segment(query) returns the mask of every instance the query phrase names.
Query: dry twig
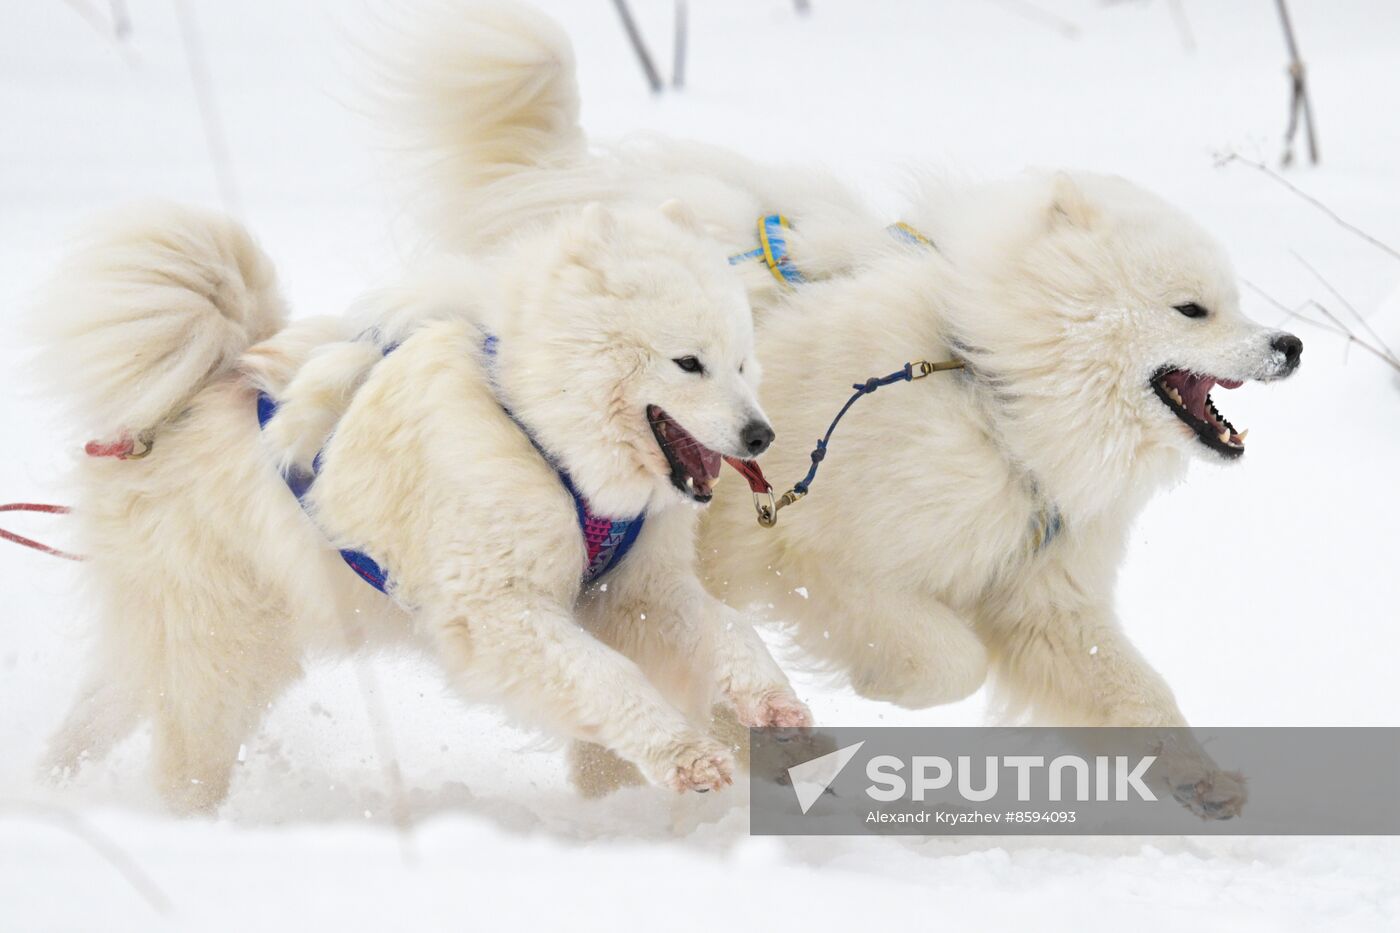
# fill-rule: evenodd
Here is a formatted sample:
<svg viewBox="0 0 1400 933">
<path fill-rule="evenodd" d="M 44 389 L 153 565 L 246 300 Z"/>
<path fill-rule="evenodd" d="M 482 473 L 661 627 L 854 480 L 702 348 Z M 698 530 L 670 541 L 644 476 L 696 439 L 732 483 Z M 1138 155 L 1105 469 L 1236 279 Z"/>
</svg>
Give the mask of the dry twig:
<svg viewBox="0 0 1400 933">
<path fill-rule="evenodd" d="M 687 0 L 675 0 L 674 13 L 674 37 L 672 75 L 671 84 L 674 89 L 682 89 L 685 81 L 685 70 L 688 39 L 688 7 Z"/>
<path fill-rule="evenodd" d="M 236 218 L 242 215 L 241 204 L 222 118 L 214 91 L 212 78 L 195 14 L 184 0 L 175 0 L 175 8 L 209 154 L 225 211 Z"/>
<path fill-rule="evenodd" d="M 113 43 L 127 65 L 134 67 L 139 61 L 131 47 L 126 41 L 130 33 L 130 20 L 122 0 L 113 0 L 110 19 L 99 10 L 91 0 L 64 0 L 65 4 L 80 17 L 103 38 Z"/>
<path fill-rule="evenodd" d="M 1363 239 L 1378 249 L 1400 261 L 1400 251 L 1394 248 L 1339 216 L 1335 211 L 1315 197 L 1303 191 L 1291 182 L 1261 162 L 1249 159 L 1237 153 L 1232 152 L 1217 158 L 1216 166 L 1223 166 L 1236 162 L 1250 167 L 1262 173 L 1287 189 L 1293 194 L 1315 207 L 1344 229 Z"/>
<path fill-rule="evenodd" d="M 144 870 L 132 855 L 112 840 L 92 827 L 76 813 L 63 807 L 29 801 L 0 800 L 0 811 L 6 810 L 57 827 L 81 841 L 117 872 L 153 910 L 163 915 L 171 912 L 171 902 L 164 892 Z"/>
<path fill-rule="evenodd" d="M 1286 168 L 1294 162 L 1294 139 L 1301 123 L 1305 124 L 1310 162 L 1315 165 L 1320 161 L 1311 104 L 1306 81 L 1306 70 L 1300 54 L 1286 0 L 1275 0 L 1286 41 L 1290 58 L 1288 69 L 1291 91 L 1289 121 L 1285 134 L 1285 147 L 1281 162 Z"/>
<path fill-rule="evenodd" d="M 1371 344 L 1356 334 L 1354 330 L 1326 307 L 1314 299 L 1309 299 L 1302 307 L 1306 309 L 1314 309 L 1325 317 L 1327 321 L 1320 321 L 1305 314 L 1299 309 L 1290 308 L 1255 284 L 1246 280 L 1242 280 L 1245 285 L 1278 310 L 1292 318 L 1343 337 L 1349 345 L 1355 344 L 1375 356 L 1400 374 L 1400 362 L 1384 346 L 1378 347 Z"/>
<path fill-rule="evenodd" d="M 1400 361 L 1386 344 L 1384 340 L 1368 321 L 1320 272 L 1297 253 L 1293 252 L 1294 258 L 1315 277 L 1360 324 L 1379 348 L 1384 351 L 1386 357 L 1395 365 L 1400 367 Z M 1327 311 L 1318 304 L 1319 310 Z"/>
<path fill-rule="evenodd" d="M 652 92 L 659 95 L 663 89 L 663 83 L 629 8 L 625 0 L 612 0 L 622 22 L 624 29 Z"/>
<path fill-rule="evenodd" d="M 1192 28 L 1182 0 L 1169 0 L 1169 6 L 1184 49 L 1189 54 L 1194 54 L 1196 50 L 1196 45 Z"/>
</svg>

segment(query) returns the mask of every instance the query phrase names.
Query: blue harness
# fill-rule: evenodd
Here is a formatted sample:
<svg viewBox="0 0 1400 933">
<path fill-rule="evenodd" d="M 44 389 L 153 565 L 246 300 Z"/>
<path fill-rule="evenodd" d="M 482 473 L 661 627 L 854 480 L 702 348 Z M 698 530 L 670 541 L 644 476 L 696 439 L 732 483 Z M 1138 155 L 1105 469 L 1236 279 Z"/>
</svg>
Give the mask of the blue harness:
<svg viewBox="0 0 1400 933">
<path fill-rule="evenodd" d="M 582 585 L 587 587 L 619 565 L 636 540 L 644 524 L 645 513 L 629 518 L 617 519 L 601 516 L 594 512 L 586 499 L 577 489 L 567 471 L 544 450 L 529 430 L 503 403 L 501 408 L 521 430 L 540 454 L 554 469 L 562 484 L 573 498 L 580 530 L 584 537 L 586 552 L 585 564 L 581 577 Z M 392 584 L 385 570 L 365 552 L 342 548 L 339 553 L 347 565 L 367 583 L 387 595 Z M 321 469 L 324 449 L 313 458 L 309 472 L 295 469 L 283 474 L 283 480 L 305 510 L 305 498 Z M 257 413 L 260 430 L 265 428 L 278 411 L 278 402 L 266 393 L 260 392 L 257 399 Z M 497 336 L 487 335 L 483 343 L 484 361 L 492 387 L 496 389 Z M 385 357 L 397 349 L 398 343 L 382 347 Z"/>
</svg>

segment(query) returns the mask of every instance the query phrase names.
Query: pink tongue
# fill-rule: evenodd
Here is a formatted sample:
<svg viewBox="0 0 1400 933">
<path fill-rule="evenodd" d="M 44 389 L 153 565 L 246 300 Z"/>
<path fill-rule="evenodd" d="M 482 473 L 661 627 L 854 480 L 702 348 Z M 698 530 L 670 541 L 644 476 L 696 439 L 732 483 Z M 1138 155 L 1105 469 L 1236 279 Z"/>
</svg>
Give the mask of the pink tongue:
<svg viewBox="0 0 1400 933">
<path fill-rule="evenodd" d="M 673 439 L 673 449 L 684 466 L 698 482 L 712 480 L 719 474 L 721 466 L 721 455 L 704 446 L 676 423 L 672 422 L 678 436 Z"/>
<path fill-rule="evenodd" d="M 1241 380 L 1222 379 L 1218 379 L 1216 383 L 1227 389 L 1235 389 L 1239 387 L 1243 384 Z"/>
<path fill-rule="evenodd" d="M 1197 377 L 1193 375 L 1188 377 L 1182 386 L 1181 393 L 1184 407 L 1189 411 L 1203 418 L 1205 407 L 1205 400 L 1216 381 L 1211 377 Z"/>
</svg>

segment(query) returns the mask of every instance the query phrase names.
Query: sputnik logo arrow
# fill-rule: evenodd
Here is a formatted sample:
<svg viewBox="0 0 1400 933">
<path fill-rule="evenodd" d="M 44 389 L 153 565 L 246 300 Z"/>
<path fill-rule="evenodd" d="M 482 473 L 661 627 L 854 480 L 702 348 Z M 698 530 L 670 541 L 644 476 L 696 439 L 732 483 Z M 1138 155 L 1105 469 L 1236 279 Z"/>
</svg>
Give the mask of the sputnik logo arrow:
<svg viewBox="0 0 1400 933">
<path fill-rule="evenodd" d="M 788 775 L 804 816 L 828 788 L 864 744 L 863 740 L 854 744 L 789 768 Z"/>
</svg>

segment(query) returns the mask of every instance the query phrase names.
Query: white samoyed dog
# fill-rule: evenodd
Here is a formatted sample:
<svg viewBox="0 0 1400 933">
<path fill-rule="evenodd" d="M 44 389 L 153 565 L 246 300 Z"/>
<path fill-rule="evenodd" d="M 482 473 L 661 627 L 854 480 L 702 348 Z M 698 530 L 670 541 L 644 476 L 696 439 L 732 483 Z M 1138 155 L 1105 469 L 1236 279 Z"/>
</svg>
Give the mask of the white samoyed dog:
<svg viewBox="0 0 1400 933">
<path fill-rule="evenodd" d="M 416 641 L 433 653 L 463 693 L 494 700 L 563 736 L 592 743 L 659 785 L 705 792 L 731 782 L 732 749 L 710 735 L 715 704 L 743 725 L 802 726 L 811 718 L 746 620 L 707 593 L 696 576 L 694 531 L 724 455 L 748 459 L 762 452 L 774 436 L 755 394 L 759 376 L 748 301 L 715 245 L 652 209 L 593 206 L 486 259 L 448 261 L 366 302 L 365 314 L 383 325 L 364 336 L 345 318 L 286 322 L 271 264 L 240 226 L 220 217 L 174 206 L 126 213 L 97 230 L 60 270 L 38 318 L 48 342 L 40 361 L 94 442 L 78 471 L 77 519 L 100 624 L 88 682 L 52 746 L 49 764 L 62 772 L 103 753 L 146 717 L 152 720 L 156 777 L 165 799 L 181 811 L 209 810 L 225 798 L 239 747 L 311 655 L 387 638 Z M 611 562 L 615 569 L 597 585 L 583 585 Z"/>
<path fill-rule="evenodd" d="M 1298 367 L 1302 346 L 1295 336 L 1257 326 L 1241 313 L 1233 270 L 1219 246 L 1187 216 L 1119 177 L 1048 171 L 993 184 L 924 186 L 893 230 L 835 180 L 813 170 L 764 166 L 712 147 L 649 138 L 602 150 L 589 144 L 580 128 L 572 49 L 555 23 L 518 4 L 466 3 L 412 19 L 404 40 L 387 58 L 382 96 L 393 139 L 415 153 L 429 232 L 442 248 L 469 249 L 541 223 L 580 202 L 678 199 L 731 255 L 755 250 L 755 219 L 781 210 L 788 220 L 770 254 L 737 265 L 756 310 L 759 355 L 767 371 L 762 399 L 781 436 L 764 462 L 770 477 L 799 477 L 809 469 L 812 446 L 858 383 L 918 359 L 961 362 L 962 370 L 883 390 L 859 403 L 838 431 L 811 495 L 769 528 L 758 527 L 747 496 L 721 496 L 704 521 L 701 551 L 713 590 L 734 605 L 771 604 L 809 654 L 845 674 L 861 695 L 917 709 L 967 698 L 993 675 L 1008 711 L 1031 720 L 1079 725 L 1174 726 L 1185 722 L 1169 688 L 1127 640 L 1114 612 L 1113 587 L 1131 522 L 1152 493 L 1180 479 L 1190 457 L 1233 463 L 1243 455 L 1246 436 L 1217 411 L 1211 390 L 1285 378 Z M 1189 742 L 1168 756 L 1168 776 L 1182 801 L 1203 816 L 1228 817 L 1244 802 L 1244 785 Z"/>
</svg>

